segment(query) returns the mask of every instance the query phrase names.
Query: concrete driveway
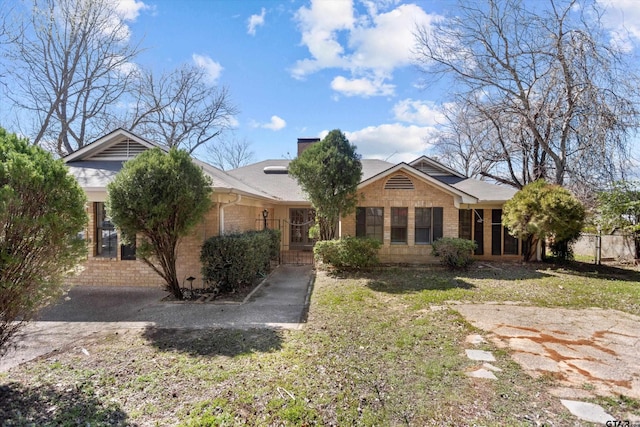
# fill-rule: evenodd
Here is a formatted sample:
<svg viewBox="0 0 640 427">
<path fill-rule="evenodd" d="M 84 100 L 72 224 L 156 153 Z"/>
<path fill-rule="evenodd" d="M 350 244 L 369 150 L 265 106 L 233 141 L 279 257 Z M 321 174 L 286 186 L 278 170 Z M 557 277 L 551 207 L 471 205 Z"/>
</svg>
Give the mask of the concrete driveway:
<svg viewBox="0 0 640 427">
<path fill-rule="evenodd" d="M 27 361 L 73 345 L 79 340 L 98 334 L 128 329 L 161 328 L 294 328 L 300 328 L 305 319 L 313 277 L 313 270 L 311 266 L 282 265 L 275 269 L 244 304 L 162 302 L 161 299 L 168 294 L 159 288 L 137 287 L 98 287 L 80 286 L 72 288 L 62 301 L 42 311 L 36 321 L 31 322 L 13 339 L 17 346 L 0 359 L 0 373 Z"/>
</svg>

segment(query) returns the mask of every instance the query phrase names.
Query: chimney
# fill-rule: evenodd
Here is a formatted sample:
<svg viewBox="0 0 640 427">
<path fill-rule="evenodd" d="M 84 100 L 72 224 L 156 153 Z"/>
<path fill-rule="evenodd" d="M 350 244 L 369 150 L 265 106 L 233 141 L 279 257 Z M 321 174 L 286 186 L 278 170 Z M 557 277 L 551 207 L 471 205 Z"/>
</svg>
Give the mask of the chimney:
<svg viewBox="0 0 640 427">
<path fill-rule="evenodd" d="M 315 143 L 320 141 L 320 138 L 298 138 L 297 145 L 297 156 L 301 156 L 299 155 L 310 146 Z"/>
</svg>

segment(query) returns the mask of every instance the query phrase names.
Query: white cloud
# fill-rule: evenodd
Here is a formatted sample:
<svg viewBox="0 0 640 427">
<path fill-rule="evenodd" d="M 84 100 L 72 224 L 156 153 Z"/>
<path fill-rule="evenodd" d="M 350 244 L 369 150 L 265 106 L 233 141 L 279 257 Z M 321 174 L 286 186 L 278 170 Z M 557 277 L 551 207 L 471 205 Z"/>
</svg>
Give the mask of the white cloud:
<svg viewBox="0 0 640 427">
<path fill-rule="evenodd" d="M 597 0 L 597 3 L 603 8 L 605 12 L 602 18 L 604 25 L 610 30 L 613 43 L 618 47 L 626 51 L 630 51 L 637 46 L 640 39 L 640 8 L 637 0 Z"/>
<path fill-rule="evenodd" d="M 438 15 L 430 15 L 417 5 L 405 4 L 395 7 L 395 1 L 373 2 L 369 1 L 364 2 L 365 10 L 358 11 L 351 0 L 345 1 L 333 1 L 313 0 L 310 8 L 301 7 L 295 16 L 302 38 L 301 42 L 309 51 L 310 56 L 296 62 L 291 71 L 293 77 L 300 79 L 320 70 L 334 68 L 350 71 L 349 77 L 338 76 L 331 83 L 335 91 L 346 87 L 345 93 L 349 96 L 384 96 L 393 94 L 394 86 L 385 82 L 391 79 L 394 69 L 412 64 L 412 49 L 415 43 L 414 36 L 416 25 L 428 27 L 436 20 L 441 19 Z M 351 90 L 353 86 L 363 85 L 367 81 L 379 90 Z M 378 10 L 396 7 L 384 13 Z"/>
<path fill-rule="evenodd" d="M 220 64 L 209 57 L 205 55 L 193 54 L 192 58 L 195 64 L 199 67 L 204 69 L 207 75 L 209 83 L 213 84 L 217 81 L 221 74 L 223 68 Z"/>
<path fill-rule="evenodd" d="M 261 8 L 261 14 L 259 15 L 255 14 L 250 16 L 248 20 L 248 26 L 247 33 L 253 36 L 254 35 L 256 34 L 256 27 L 264 25 L 266 12 L 265 8 Z"/>
<path fill-rule="evenodd" d="M 387 159 L 391 162 L 396 163 L 403 161 L 408 162 L 414 160 L 424 154 L 431 146 L 431 142 L 439 132 L 436 128 L 429 126 L 406 125 L 396 123 L 392 124 L 384 124 L 377 126 L 370 126 L 363 129 L 351 132 L 344 132 L 349 141 L 357 146 L 357 152 L 365 158 Z"/>
<path fill-rule="evenodd" d="M 339 32 L 349 30 L 353 27 L 354 23 L 353 1 L 349 0 L 345 1 L 331 1 L 313 0 L 310 8 L 302 7 L 297 11 L 295 18 L 298 22 L 298 26 L 302 34 L 302 44 L 307 47 L 313 59 L 305 59 L 297 62 L 292 72 L 294 77 L 299 78 L 327 67 L 341 67 L 347 63 L 341 58 L 344 50 L 338 39 Z"/>
<path fill-rule="evenodd" d="M 365 97 L 385 95 L 392 95 L 394 91 L 395 86 L 390 84 L 385 84 L 383 79 L 377 79 L 359 78 L 349 79 L 342 76 L 336 76 L 331 83 L 331 88 L 336 91 L 341 93 L 346 96 L 360 96 Z"/>
<path fill-rule="evenodd" d="M 409 98 L 398 102 L 394 105 L 393 110 L 396 120 L 399 120 L 403 122 L 416 124 L 420 125 L 435 126 L 444 122 L 445 118 L 439 107 L 432 102 L 415 100 Z"/>
<path fill-rule="evenodd" d="M 258 127 L 268 129 L 275 131 L 278 131 L 286 127 L 286 121 L 274 114 L 271 118 L 270 122 L 266 123 L 261 123 L 253 122 L 252 125 L 254 127 Z"/>
<path fill-rule="evenodd" d="M 412 50 L 415 44 L 414 33 L 417 25 L 429 27 L 435 19 L 418 6 L 413 4 L 404 4 L 389 12 L 374 15 L 372 25 L 360 26 L 354 29 L 349 40 L 349 45 L 353 51 L 350 60 L 351 66 L 357 69 L 361 68 L 378 70 L 376 72 L 390 72 L 395 68 L 410 65 L 413 57 Z"/>
<path fill-rule="evenodd" d="M 152 9 L 152 7 L 148 5 L 141 1 L 135 0 L 116 0 L 116 10 L 122 19 L 126 21 L 135 21 L 139 15 L 141 11 Z"/>
</svg>

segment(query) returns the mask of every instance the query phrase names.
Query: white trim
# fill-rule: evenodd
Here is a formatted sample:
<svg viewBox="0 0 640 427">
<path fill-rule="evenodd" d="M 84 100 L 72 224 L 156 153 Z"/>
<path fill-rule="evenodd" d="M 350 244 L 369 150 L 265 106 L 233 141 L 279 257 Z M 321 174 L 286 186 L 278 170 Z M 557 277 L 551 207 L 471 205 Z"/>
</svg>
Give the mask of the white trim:
<svg viewBox="0 0 640 427">
<path fill-rule="evenodd" d="M 420 162 L 425 162 L 429 164 L 433 167 L 442 171 L 445 175 L 449 174 L 461 178 L 468 178 L 460 173 L 450 168 L 435 160 L 423 155 L 417 159 L 408 163 L 411 166 L 415 168 L 414 165 Z"/>
<path fill-rule="evenodd" d="M 151 142 L 137 135 L 123 129 L 119 128 L 72 153 L 64 157 L 63 160 L 67 163 L 77 161 L 85 160 L 97 155 L 102 151 L 124 140 L 130 140 L 150 149 L 157 147 L 167 151 L 167 148 L 153 142 Z M 127 160 L 125 159 L 116 159 L 112 158 L 108 160 Z"/>
<path fill-rule="evenodd" d="M 461 204 L 477 204 L 479 199 L 452 186 L 442 182 L 435 178 L 416 169 L 405 163 L 400 163 L 386 170 L 363 181 L 358 186 L 358 190 L 376 181 L 398 172 L 399 171 L 403 171 L 433 185 L 454 196 L 454 203 L 457 207 Z"/>
</svg>

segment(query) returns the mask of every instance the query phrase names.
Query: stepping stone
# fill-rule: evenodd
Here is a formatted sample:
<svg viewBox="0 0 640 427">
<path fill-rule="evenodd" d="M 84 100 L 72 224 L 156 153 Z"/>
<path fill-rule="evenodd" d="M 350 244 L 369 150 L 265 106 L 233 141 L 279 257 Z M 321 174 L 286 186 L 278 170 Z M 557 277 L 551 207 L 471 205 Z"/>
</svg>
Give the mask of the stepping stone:
<svg viewBox="0 0 640 427">
<path fill-rule="evenodd" d="M 606 424 L 606 422 L 614 420 L 614 417 L 605 412 L 601 406 L 595 404 L 570 400 L 563 400 L 562 398 L 561 403 L 574 415 L 583 420 L 595 423 Z"/>
<path fill-rule="evenodd" d="M 484 362 L 486 363 L 483 364 L 483 368 L 495 372 L 502 372 L 502 369 L 495 366 L 489 363 Z"/>
<path fill-rule="evenodd" d="M 493 362 L 496 361 L 496 360 L 492 353 L 488 351 L 478 350 L 472 350 L 466 349 L 468 350 L 465 350 L 467 357 L 472 360 L 479 361 Z"/>
<path fill-rule="evenodd" d="M 482 336 L 477 334 L 475 334 L 467 336 L 466 341 L 467 343 L 475 345 L 486 343 L 486 341 Z"/>
<path fill-rule="evenodd" d="M 494 374 L 494 373 L 486 369 L 482 368 L 475 371 L 467 373 L 467 376 L 475 378 L 481 378 L 486 379 L 497 380 L 497 378 Z"/>
</svg>

